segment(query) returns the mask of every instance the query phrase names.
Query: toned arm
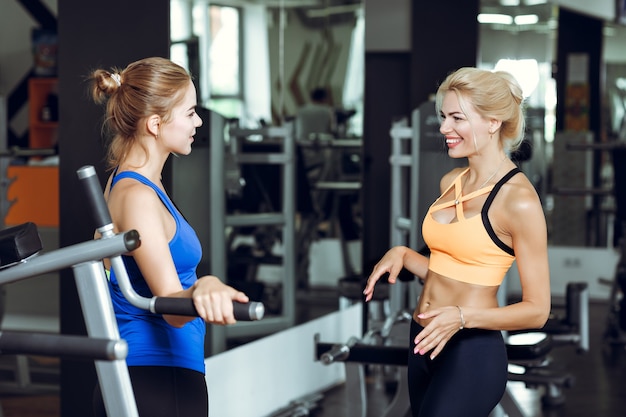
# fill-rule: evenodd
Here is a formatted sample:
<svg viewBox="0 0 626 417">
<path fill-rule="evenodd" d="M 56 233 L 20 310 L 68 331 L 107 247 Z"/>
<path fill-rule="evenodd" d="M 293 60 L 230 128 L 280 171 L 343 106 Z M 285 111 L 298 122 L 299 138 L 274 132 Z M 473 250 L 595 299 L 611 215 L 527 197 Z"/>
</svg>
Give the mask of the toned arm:
<svg viewBox="0 0 626 417">
<path fill-rule="evenodd" d="M 490 217 L 497 233 L 504 242 L 511 245 L 514 249 L 521 282 L 522 298 L 520 302 L 495 309 L 470 309 L 464 310 L 467 327 L 475 327 L 498 330 L 517 330 L 531 328 L 541 328 L 548 318 L 551 306 L 549 267 L 547 249 L 547 231 L 544 213 L 539 199 L 532 185 L 521 175 L 522 180 L 515 181 L 506 190 L 496 210 L 490 210 Z"/>
</svg>

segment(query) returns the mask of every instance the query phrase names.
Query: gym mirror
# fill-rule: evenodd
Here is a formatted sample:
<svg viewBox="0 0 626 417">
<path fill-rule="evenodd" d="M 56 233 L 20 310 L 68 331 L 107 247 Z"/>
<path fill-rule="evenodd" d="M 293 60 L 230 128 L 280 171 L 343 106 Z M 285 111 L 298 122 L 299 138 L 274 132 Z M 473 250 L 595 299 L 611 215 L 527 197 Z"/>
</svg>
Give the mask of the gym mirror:
<svg viewBox="0 0 626 417">
<path fill-rule="evenodd" d="M 613 275 L 616 261 L 615 249 L 623 232 L 619 219 L 619 185 L 621 178 L 616 148 L 623 147 L 626 140 L 624 126 L 626 79 L 626 54 L 623 47 L 626 35 L 623 25 L 613 21 L 604 21 L 601 63 L 602 83 L 601 87 L 602 124 L 599 138 L 579 129 L 566 129 L 562 132 L 556 132 L 557 88 L 553 70 L 561 70 L 565 65 L 556 68 L 557 57 L 559 13 L 565 11 L 547 0 L 481 0 L 480 33 L 480 65 L 490 69 L 503 64 L 523 80 L 522 86 L 528 85 L 527 110 L 527 137 L 529 154 L 521 157 L 522 168 L 534 184 L 543 202 L 548 225 L 549 249 L 553 290 L 559 291 L 566 286 L 558 280 L 580 276 L 584 280 L 590 279 L 590 295 L 601 299 L 610 295 L 610 285 L 603 285 L 595 277 Z M 585 54 L 571 54 L 568 63 L 568 77 L 584 77 L 587 70 Z M 519 280 L 511 279 L 508 291 L 514 293 L 520 293 Z M 583 111 L 574 116 L 585 118 L 587 113 Z M 576 12 L 566 8 L 569 14 Z"/>
<path fill-rule="evenodd" d="M 338 308 L 337 279 L 357 272 L 360 267 L 360 223 L 359 219 L 361 119 L 363 105 L 364 20 L 361 0 L 223 0 L 217 3 L 192 0 L 171 0 L 171 58 L 187 66 L 195 77 L 204 125 L 198 132 L 192 154 L 179 162 L 174 158 L 174 197 L 199 233 L 205 253 L 199 272 L 215 273 L 215 263 L 209 255 L 219 248 L 212 248 L 208 236 L 213 232 L 207 213 L 214 201 L 196 190 L 207 187 L 208 179 L 197 173 L 207 172 L 213 152 L 208 149 L 209 136 L 221 135 L 226 150 L 224 158 L 226 177 L 222 192 L 226 195 L 226 217 L 232 220 L 239 215 L 268 215 L 281 210 L 283 197 L 280 166 L 268 164 L 244 164 L 230 151 L 270 153 L 280 149 L 275 140 L 261 132 L 235 144 L 234 129 L 261 129 L 273 126 L 288 127 L 296 139 L 295 155 L 295 212 L 281 214 L 294 217 L 293 276 L 287 276 L 284 261 L 284 225 L 255 224 L 242 220 L 226 225 L 224 232 L 225 274 L 229 283 L 246 291 L 253 299 L 264 301 L 267 318 L 252 325 L 233 326 L 233 333 L 213 335 L 215 339 L 225 339 L 228 345 L 213 347 L 220 350 L 323 315 Z M 298 111 L 309 106 L 313 90 L 323 90 L 326 94 L 323 101 L 332 120 L 331 128 L 305 134 L 295 127 L 303 118 Z"/>
</svg>

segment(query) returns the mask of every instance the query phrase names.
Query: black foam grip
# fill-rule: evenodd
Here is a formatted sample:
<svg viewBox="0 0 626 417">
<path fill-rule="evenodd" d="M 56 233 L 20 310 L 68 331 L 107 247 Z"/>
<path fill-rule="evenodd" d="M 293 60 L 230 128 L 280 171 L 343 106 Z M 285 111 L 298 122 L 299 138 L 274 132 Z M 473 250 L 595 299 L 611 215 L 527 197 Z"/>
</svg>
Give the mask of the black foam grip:
<svg viewBox="0 0 626 417">
<path fill-rule="evenodd" d="M 189 316 L 197 316 L 198 314 L 191 298 L 161 297 L 157 297 L 154 304 L 154 312 L 158 314 L 167 314 Z M 257 302 L 251 302 L 245 303 L 233 302 L 233 313 L 236 320 L 241 321 L 248 321 L 259 320 L 263 317 L 264 311 L 263 303 Z"/>
<path fill-rule="evenodd" d="M 102 189 L 94 167 L 89 165 L 86 165 L 77 170 L 77 174 L 86 194 L 88 202 L 95 218 L 97 228 L 111 224 L 112 222 L 108 208 L 104 199 Z"/>
<path fill-rule="evenodd" d="M 71 359 L 94 360 L 105 360 L 124 359 L 126 356 L 126 347 L 125 342 L 118 346 L 119 341 L 105 339 L 91 338 L 80 336 L 4 331 L 0 333 L 0 352 L 3 354 L 29 354 L 60 357 Z"/>
<path fill-rule="evenodd" d="M 162 297 L 156 297 L 154 304 L 154 313 L 161 314 L 167 314 L 189 316 L 199 316 L 191 298 Z"/>
<path fill-rule="evenodd" d="M 124 232 L 124 243 L 126 248 L 130 251 L 137 249 L 141 244 L 141 242 L 139 234 L 135 229 Z"/>
</svg>

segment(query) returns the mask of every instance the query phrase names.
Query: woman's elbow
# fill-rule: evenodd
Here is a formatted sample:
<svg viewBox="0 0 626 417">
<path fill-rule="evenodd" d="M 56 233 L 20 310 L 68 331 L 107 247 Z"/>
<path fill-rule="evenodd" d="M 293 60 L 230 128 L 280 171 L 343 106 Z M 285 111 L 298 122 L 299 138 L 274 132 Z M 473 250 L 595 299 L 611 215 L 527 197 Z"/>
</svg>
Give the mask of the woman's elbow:
<svg viewBox="0 0 626 417">
<path fill-rule="evenodd" d="M 548 314 L 543 314 L 537 319 L 536 326 L 533 327 L 539 329 L 540 329 L 544 327 L 548 320 L 550 315 Z"/>
<path fill-rule="evenodd" d="M 540 329 L 544 327 L 548 320 L 550 316 L 550 305 L 543 307 L 537 307 L 536 311 L 531 320 L 532 324 L 531 328 Z"/>
<path fill-rule="evenodd" d="M 171 326 L 177 328 L 182 328 L 186 323 L 190 321 L 189 317 L 184 316 L 172 315 L 163 315 L 163 319 Z"/>
</svg>

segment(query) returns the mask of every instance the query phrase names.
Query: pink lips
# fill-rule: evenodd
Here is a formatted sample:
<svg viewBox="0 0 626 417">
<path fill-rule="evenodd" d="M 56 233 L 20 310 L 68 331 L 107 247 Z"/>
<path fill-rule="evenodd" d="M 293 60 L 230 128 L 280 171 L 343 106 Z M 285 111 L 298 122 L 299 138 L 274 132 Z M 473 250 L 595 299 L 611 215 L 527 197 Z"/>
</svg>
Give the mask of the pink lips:
<svg viewBox="0 0 626 417">
<path fill-rule="evenodd" d="M 462 139 L 458 138 L 452 138 L 446 137 L 446 144 L 448 147 L 449 148 L 453 148 L 460 144 L 462 141 Z"/>
</svg>

